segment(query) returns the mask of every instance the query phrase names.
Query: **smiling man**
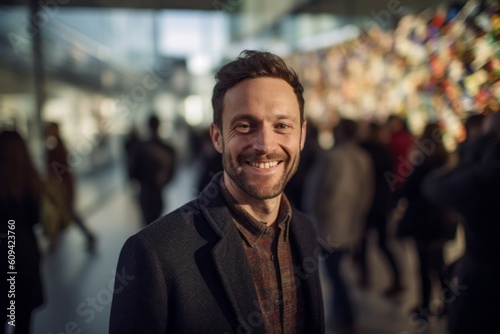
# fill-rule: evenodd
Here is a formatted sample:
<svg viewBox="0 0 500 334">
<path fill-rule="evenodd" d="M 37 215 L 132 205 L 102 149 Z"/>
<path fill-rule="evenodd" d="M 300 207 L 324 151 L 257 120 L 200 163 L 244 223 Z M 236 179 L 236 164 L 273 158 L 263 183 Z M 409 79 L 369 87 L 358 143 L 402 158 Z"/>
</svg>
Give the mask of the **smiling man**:
<svg viewBox="0 0 500 334">
<path fill-rule="evenodd" d="M 110 320 L 110 333 L 324 333 L 323 308 L 317 261 L 322 255 L 311 223 L 305 216 L 291 207 L 282 191 L 298 168 L 300 152 L 304 144 L 305 130 L 303 89 L 296 74 L 277 56 L 267 52 L 245 51 L 236 60 L 223 66 L 216 75 L 217 82 L 213 91 L 214 122 L 210 129 L 213 145 L 222 155 L 224 171 L 216 175 L 196 200 L 163 217 L 127 240 L 120 255 L 117 272 L 125 271 L 133 280 L 123 289 L 115 289 Z"/>
</svg>

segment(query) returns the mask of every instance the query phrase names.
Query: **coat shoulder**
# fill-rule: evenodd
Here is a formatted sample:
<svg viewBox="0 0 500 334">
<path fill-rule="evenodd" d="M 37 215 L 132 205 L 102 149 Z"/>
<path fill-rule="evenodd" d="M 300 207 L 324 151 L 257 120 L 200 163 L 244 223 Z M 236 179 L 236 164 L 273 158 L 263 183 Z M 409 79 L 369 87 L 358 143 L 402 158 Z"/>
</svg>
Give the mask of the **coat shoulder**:
<svg viewBox="0 0 500 334">
<path fill-rule="evenodd" d="M 185 248 L 189 248 L 191 244 L 194 247 L 208 238 L 214 233 L 207 223 L 200 207 L 198 198 L 196 199 L 169 213 L 168 213 L 130 237 L 130 241 L 140 242 L 149 248 L 165 251 L 166 249 Z"/>
</svg>

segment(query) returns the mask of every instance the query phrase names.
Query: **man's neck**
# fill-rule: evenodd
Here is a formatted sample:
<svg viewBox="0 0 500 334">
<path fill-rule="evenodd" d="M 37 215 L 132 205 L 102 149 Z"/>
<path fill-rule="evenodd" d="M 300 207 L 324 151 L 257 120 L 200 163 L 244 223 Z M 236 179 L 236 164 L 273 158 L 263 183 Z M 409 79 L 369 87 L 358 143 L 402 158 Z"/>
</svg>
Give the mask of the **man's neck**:
<svg viewBox="0 0 500 334">
<path fill-rule="evenodd" d="M 262 200 L 253 198 L 243 193 L 234 182 L 228 181 L 228 177 L 224 174 L 224 183 L 227 189 L 236 201 L 246 212 L 259 221 L 265 222 L 269 226 L 275 223 L 279 213 L 281 201 L 281 194 L 275 198 Z"/>
</svg>

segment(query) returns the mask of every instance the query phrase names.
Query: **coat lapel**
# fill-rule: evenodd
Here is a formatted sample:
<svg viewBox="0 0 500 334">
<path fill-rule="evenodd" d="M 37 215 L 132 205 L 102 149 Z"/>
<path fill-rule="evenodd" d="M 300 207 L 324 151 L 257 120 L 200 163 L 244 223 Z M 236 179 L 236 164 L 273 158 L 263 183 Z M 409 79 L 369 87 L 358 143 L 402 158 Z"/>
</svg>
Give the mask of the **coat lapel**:
<svg viewBox="0 0 500 334">
<path fill-rule="evenodd" d="M 256 291 L 252 279 L 251 269 L 248 263 L 245 251 L 243 247 L 242 240 L 223 199 L 219 192 L 218 196 L 212 196 L 210 201 L 201 209 L 204 215 L 209 224 L 219 236 L 220 240 L 214 247 L 212 251 L 212 256 L 221 281 L 225 291 L 238 320 L 238 332 L 265 333 L 263 321 L 256 321 L 262 318 L 261 311 Z M 213 192 L 215 188 L 220 192 L 218 184 L 220 178 L 216 176 L 210 185 Z"/>
<path fill-rule="evenodd" d="M 260 321 L 260 328 L 252 328 L 251 324 L 255 322 L 256 317 L 262 319 L 261 311 L 254 285 L 251 279 L 252 275 L 247 260 L 244 250 L 241 244 L 241 240 L 239 235 L 231 235 L 229 234 L 218 243 L 213 250 L 212 255 L 227 295 L 236 313 L 239 325 L 243 328 L 250 329 L 254 333 L 264 332 L 263 325 Z"/>
<path fill-rule="evenodd" d="M 319 277 L 319 267 L 321 264 L 318 260 L 320 246 L 318 242 L 310 242 L 313 240 L 317 240 L 312 228 L 307 228 L 304 224 L 308 224 L 307 219 L 301 219 L 297 216 L 303 216 L 294 210 L 291 223 L 291 245 L 294 256 L 295 270 L 296 279 L 300 282 L 300 286 L 304 297 L 307 327 L 313 332 L 324 333 L 324 317 L 322 295 L 321 287 Z"/>
<path fill-rule="evenodd" d="M 241 237 L 232 219 L 225 202 L 220 194 L 219 183 L 222 172 L 215 176 L 210 184 L 200 196 L 206 200 L 201 208 L 204 216 L 208 223 L 220 238 L 212 251 L 212 256 L 226 294 L 236 315 L 238 323 L 237 332 L 265 333 L 262 315 L 257 295 L 252 279 L 251 271 L 242 242 Z M 291 244 L 297 271 L 296 275 L 300 281 L 302 292 L 305 296 L 306 310 L 306 323 L 311 325 L 307 328 L 316 333 L 324 333 L 323 304 L 319 276 L 318 260 L 315 256 L 318 243 L 310 241 L 317 239 L 312 227 L 305 227 L 307 218 L 294 210 L 292 217 L 291 226 Z M 311 261 L 317 264 L 313 270 L 309 267 Z"/>
</svg>

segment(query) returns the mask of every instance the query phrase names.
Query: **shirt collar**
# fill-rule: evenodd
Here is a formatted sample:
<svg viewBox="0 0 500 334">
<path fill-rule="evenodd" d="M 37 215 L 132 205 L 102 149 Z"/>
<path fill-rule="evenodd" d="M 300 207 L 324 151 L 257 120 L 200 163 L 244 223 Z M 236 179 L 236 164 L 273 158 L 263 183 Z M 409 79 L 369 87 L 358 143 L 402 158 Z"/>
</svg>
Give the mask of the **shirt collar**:
<svg viewBox="0 0 500 334">
<path fill-rule="evenodd" d="M 220 178 L 220 184 L 221 192 L 228 205 L 228 208 L 237 226 L 244 238 L 252 248 L 262 236 L 268 231 L 278 227 L 285 231 L 285 241 L 288 241 L 289 228 L 292 212 L 291 206 L 284 192 L 281 197 L 280 207 L 276 223 L 269 226 L 268 227 L 266 222 L 260 221 L 251 216 L 236 200 L 230 193 L 224 183 L 224 178 Z"/>
</svg>

